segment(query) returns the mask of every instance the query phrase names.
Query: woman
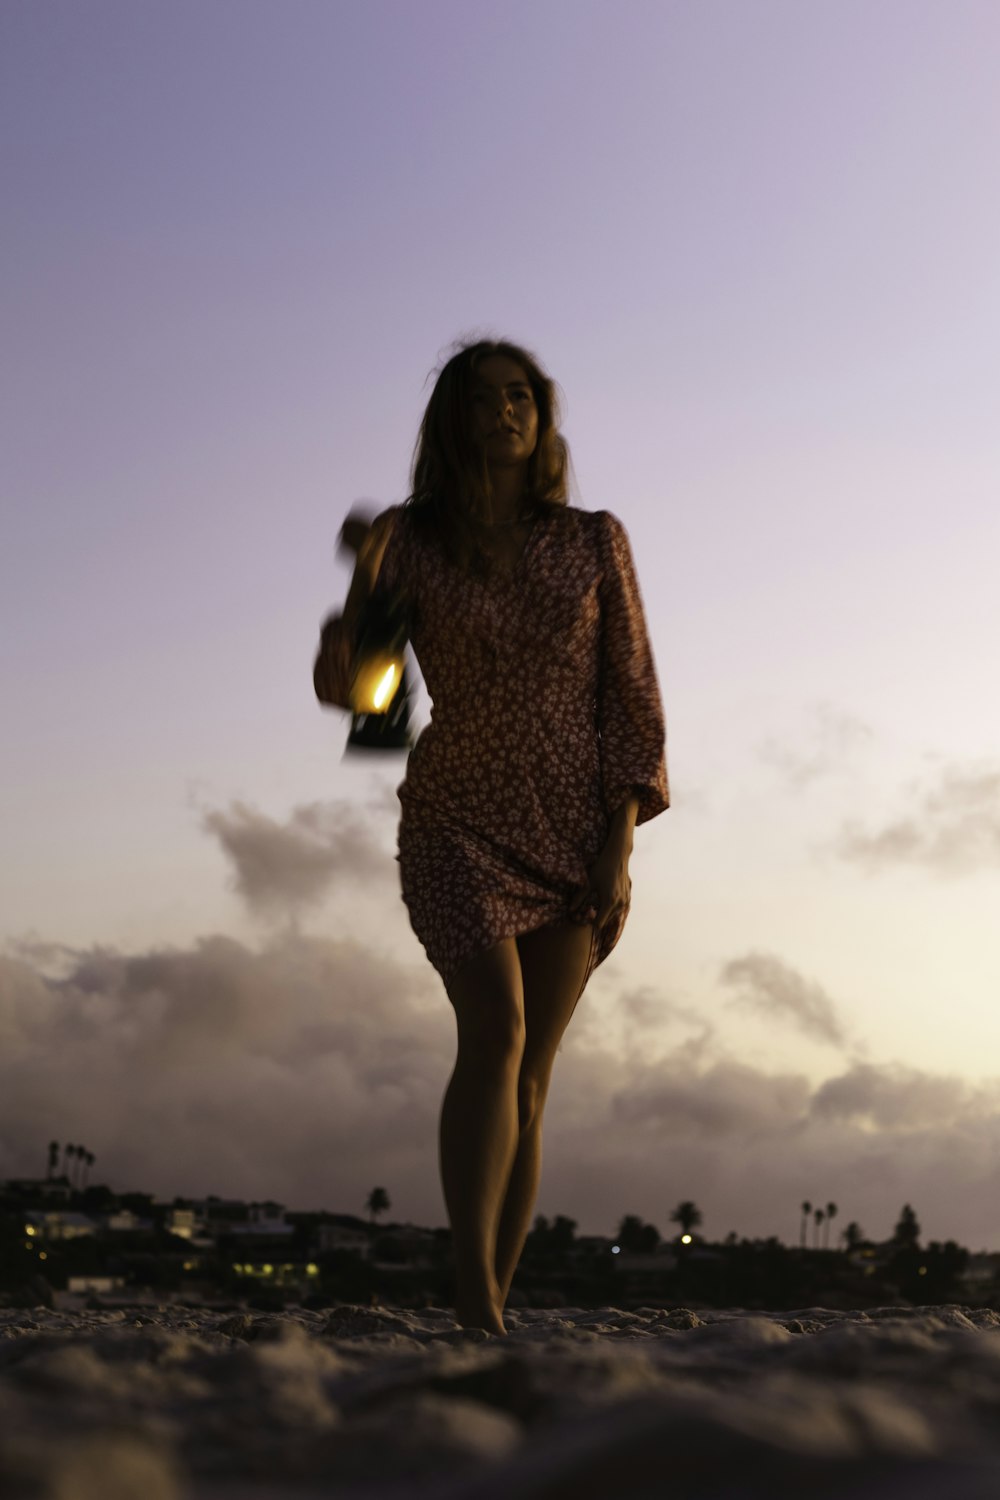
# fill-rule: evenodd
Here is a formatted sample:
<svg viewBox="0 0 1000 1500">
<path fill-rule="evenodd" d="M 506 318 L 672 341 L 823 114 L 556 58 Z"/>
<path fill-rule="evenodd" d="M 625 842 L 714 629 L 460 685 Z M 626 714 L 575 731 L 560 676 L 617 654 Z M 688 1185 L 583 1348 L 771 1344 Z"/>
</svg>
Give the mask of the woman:
<svg viewBox="0 0 1000 1500">
<path fill-rule="evenodd" d="M 456 1015 L 459 1051 L 440 1116 L 440 1168 L 454 1242 L 458 1323 L 504 1335 L 502 1311 L 530 1224 L 540 1178 L 542 1117 L 556 1050 L 588 978 L 618 942 L 629 910 L 632 829 L 668 807 L 663 714 L 628 538 L 622 524 L 608 512 L 589 513 L 567 504 L 568 451 L 559 431 L 555 386 L 529 352 L 507 341 L 461 345 L 438 376 L 416 443 L 410 500 L 378 516 L 361 544 L 339 636 L 325 634 L 316 676 L 318 693 L 351 639 L 359 612 L 372 592 L 404 599 L 410 613 L 410 639 L 432 701 L 432 718 L 410 755 L 399 795 L 402 810 L 398 842 L 402 892 L 414 930 L 440 974 Z"/>
</svg>

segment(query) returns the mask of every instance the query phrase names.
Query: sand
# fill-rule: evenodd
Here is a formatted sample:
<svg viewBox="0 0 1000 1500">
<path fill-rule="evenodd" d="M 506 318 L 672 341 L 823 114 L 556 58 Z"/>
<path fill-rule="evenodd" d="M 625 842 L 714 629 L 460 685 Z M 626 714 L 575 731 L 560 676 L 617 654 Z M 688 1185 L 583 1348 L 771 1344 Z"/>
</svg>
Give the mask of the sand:
<svg viewBox="0 0 1000 1500">
<path fill-rule="evenodd" d="M 1000 1313 L 952 1306 L 837 1312 L 816 1308 L 787 1313 L 669 1309 L 508 1310 L 506 1339 L 458 1328 L 450 1311 L 341 1306 L 319 1311 L 225 1313 L 201 1308 L 138 1306 L 86 1311 L 24 1309 L 0 1311 L 0 1493 L 14 1500 L 312 1500 L 469 1497 L 473 1500 L 582 1500 L 586 1497 L 748 1500 L 801 1495 L 820 1500 L 996 1500 L 1000 1486 Z"/>
</svg>

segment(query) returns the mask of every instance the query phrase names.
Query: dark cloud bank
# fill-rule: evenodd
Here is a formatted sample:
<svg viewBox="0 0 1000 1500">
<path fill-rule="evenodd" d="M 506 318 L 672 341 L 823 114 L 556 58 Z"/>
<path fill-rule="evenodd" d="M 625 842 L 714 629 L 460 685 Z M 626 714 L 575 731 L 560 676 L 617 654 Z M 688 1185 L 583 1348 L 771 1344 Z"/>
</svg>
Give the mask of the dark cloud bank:
<svg viewBox="0 0 1000 1500">
<path fill-rule="evenodd" d="M 454 1018 L 438 981 L 426 964 L 397 965 L 353 943 L 285 933 L 258 952 L 224 936 L 206 937 L 191 947 L 130 956 L 97 948 L 85 952 L 25 947 L 0 959 L 0 1175 L 43 1171 L 48 1140 L 84 1142 L 100 1160 L 95 1176 L 118 1188 L 276 1198 L 290 1205 L 360 1212 L 373 1185 L 387 1186 L 397 1216 L 444 1223 L 437 1169 L 437 1121 L 454 1049 Z M 796 1073 L 765 1072 L 733 1057 L 698 1015 L 647 990 L 623 993 L 633 1050 L 625 1058 L 601 1045 L 599 1011 L 584 998 L 558 1059 L 547 1115 L 545 1168 L 539 1211 L 569 1213 L 585 1231 L 611 1230 L 626 1211 L 642 1214 L 666 1233 L 669 1208 L 688 1196 L 702 1205 L 709 1234 L 797 1234 L 799 1201 L 838 1202 L 842 1224 L 853 1217 L 875 1236 L 887 1234 L 903 1201 L 914 1203 L 929 1236 L 1000 1245 L 1000 1088 L 903 1068 L 850 1061 L 818 1088 Z M 785 1019 L 839 1041 L 841 1024 L 822 994 L 771 956 L 750 955 L 727 966 L 728 980 Z"/>
<path fill-rule="evenodd" d="M 241 803 L 202 813 L 202 825 L 230 861 L 234 884 L 254 915 L 287 920 L 258 951 L 218 934 L 186 947 L 129 955 L 97 947 L 80 952 L 41 942 L 12 944 L 0 959 L 0 1176 L 43 1172 L 50 1139 L 84 1144 L 99 1158 L 94 1177 L 122 1190 L 276 1198 L 292 1207 L 359 1212 L 376 1183 L 389 1189 L 395 1215 L 437 1225 L 445 1220 L 437 1169 L 438 1110 L 454 1059 L 454 1017 L 439 981 L 414 944 L 414 963 L 401 965 L 350 939 L 333 941 L 302 934 L 286 922 L 340 889 L 369 889 L 376 900 L 398 899 L 386 832 L 390 808 L 382 789 L 366 808 L 340 802 L 302 805 L 282 824 Z M 752 952 L 729 959 L 718 975 L 726 1003 L 830 1048 L 840 1070 L 816 1087 L 802 1074 L 760 1070 L 734 1057 L 704 1014 L 650 987 L 624 989 L 614 1002 L 627 1018 L 628 1054 L 610 1048 L 601 1031 L 602 1006 L 585 995 L 559 1053 L 547 1111 L 545 1163 L 539 1211 L 572 1215 L 584 1232 L 611 1231 L 624 1213 L 639 1213 L 667 1233 L 669 1211 L 681 1198 L 694 1198 L 704 1211 L 706 1233 L 796 1236 L 800 1201 L 838 1202 L 842 1224 L 856 1218 L 873 1236 L 887 1235 L 904 1200 L 915 1204 L 928 1235 L 1000 1247 L 1000 1082 L 976 1085 L 956 1078 L 863 1061 L 831 996 L 774 954 Z M 969 793 L 975 803 L 994 789 L 985 785 Z"/>
</svg>

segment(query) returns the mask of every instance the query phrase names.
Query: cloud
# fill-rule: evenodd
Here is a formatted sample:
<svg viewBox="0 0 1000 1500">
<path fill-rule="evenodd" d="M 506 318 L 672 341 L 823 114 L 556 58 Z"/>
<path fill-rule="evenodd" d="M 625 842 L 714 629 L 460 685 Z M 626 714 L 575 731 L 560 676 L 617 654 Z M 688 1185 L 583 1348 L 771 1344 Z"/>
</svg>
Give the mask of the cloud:
<svg viewBox="0 0 1000 1500">
<path fill-rule="evenodd" d="M 801 1032 L 813 1039 L 841 1048 L 849 1043 L 846 1030 L 831 999 L 819 985 L 806 979 L 775 956 L 761 953 L 750 953 L 724 965 L 720 975 L 721 983 L 738 988 L 738 993 L 730 1003 L 766 1015 L 790 1021 Z"/>
<path fill-rule="evenodd" d="M 651 985 L 642 985 L 621 990 L 616 1007 L 624 1012 L 632 1027 L 646 1028 L 660 1032 L 667 1024 L 674 1023 L 698 1030 L 706 1043 L 713 1037 L 714 1031 L 712 1024 L 700 1010 L 673 1000 Z"/>
<path fill-rule="evenodd" d="M 393 1216 L 436 1225 L 446 1223 L 438 1171 L 439 1106 L 455 1059 L 454 1020 L 445 993 L 427 964 L 392 964 L 353 941 L 332 942 L 288 932 L 257 950 L 215 934 L 186 947 L 127 954 L 100 947 L 78 952 L 55 945 L 63 975 L 47 976 L 22 956 L 0 956 L 0 1177 L 44 1173 L 49 1140 L 80 1142 L 97 1156 L 92 1178 L 124 1191 L 273 1198 L 294 1207 L 360 1212 L 374 1184 L 388 1188 Z M 669 1211 L 684 1197 L 699 1203 L 709 1235 L 774 1233 L 796 1241 L 801 1200 L 839 1203 L 842 1223 L 856 1218 L 872 1235 L 889 1235 L 903 1201 L 913 1202 L 927 1237 L 957 1237 L 978 1245 L 1000 1242 L 1000 1088 L 899 1067 L 852 1064 L 819 1084 L 798 1073 L 750 1066 L 698 1032 L 675 1045 L 646 1025 L 625 1056 L 601 1044 L 599 1028 L 574 1022 L 555 1067 L 545 1123 L 545 1167 L 537 1212 L 569 1214 L 588 1232 L 612 1231 L 624 1213 L 637 1212 L 667 1232 Z M 671 1019 L 693 1027 L 697 1014 L 680 1005 Z M 650 990 L 635 996 L 652 1016 L 656 998 Z M 603 1005 L 585 994 L 581 1010 Z"/>
<path fill-rule="evenodd" d="M 354 803 L 344 801 L 316 802 L 294 808 L 286 823 L 280 823 L 240 801 L 233 801 L 228 811 L 210 810 L 203 813 L 202 827 L 217 840 L 232 867 L 235 888 L 255 915 L 269 917 L 294 915 L 306 907 L 318 905 L 338 883 L 365 884 L 386 879 L 393 870 L 391 856 L 374 835 L 372 818 L 365 818 Z M 374 806 L 381 807 L 384 799 L 378 798 Z"/>
<path fill-rule="evenodd" d="M 933 1121 L 936 1125 L 953 1124 L 972 1111 L 982 1095 L 954 1076 L 932 1075 L 896 1064 L 882 1067 L 858 1063 L 843 1074 L 827 1081 L 816 1090 L 811 1107 L 815 1117 L 856 1121 L 882 1130 L 919 1129 Z"/>
<path fill-rule="evenodd" d="M 668 1131 L 671 1136 L 725 1139 L 771 1133 L 794 1126 L 803 1117 L 809 1106 L 809 1086 L 804 1076 L 766 1074 L 729 1058 L 716 1061 L 700 1069 L 691 1066 L 690 1053 L 681 1052 L 645 1074 L 611 1100 L 614 1119 L 626 1126 Z"/>
<path fill-rule="evenodd" d="M 1000 770 L 994 767 L 968 768 L 954 766 L 943 768 L 936 785 L 915 789 L 910 813 L 871 832 L 852 822 L 845 823 L 834 849 L 841 857 L 870 871 L 907 863 L 949 875 L 1000 867 Z"/>
<path fill-rule="evenodd" d="M 810 721 L 806 735 L 806 743 L 801 749 L 770 737 L 761 743 L 756 750 L 760 759 L 780 772 L 792 788 L 799 790 L 818 779 L 844 770 L 847 761 L 872 738 L 872 729 L 860 719 L 836 709 L 828 703 L 818 703 L 806 710 Z"/>
<path fill-rule="evenodd" d="M 854 1218 L 874 1237 L 888 1237 L 905 1201 L 916 1206 L 927 1239 L 955 1236 L 976 1247 L 1000 1244 L 1000 1080 L 973 1083 L 893 1064 L 852 1064 L 825 1081 L 814 1083 L 803 1074 L 748 1065 L 717 1047 L 697 1058 L 683 1044 L 658 1056 L 645 1036 L 629 1058 L 612 1057 L 595 1047 L 588 1033 L 568 1034 L 565 1060 L 558 1063 L 546 1125 L 545 1170 L 539 1212 L 564 1212 L 593 1225 L 597 1207 L 603 1208 L 605 1226 L 611 1229 L 625 1212 L 638 1212 L 667 1232 L 670 1209 L 683 1198 L 692 1198 L 703 1211 L 708 1234 L 773 1234 L 797 1242 L 800 1201 L 838 1202 L 842 1224 Z"/>
<path fill-rule="evenodd" d="M 50 979 L 15 957 L 0 958 L 0 1175 L 39 1172 L 49 1139 L 82 1142 L 98 1157 L 97 1180 L 164 1193 L 241 1194 L 360 1212 L 370 1186 L 388 1177 L 398 1186 L 415 1177 L 430 1197 L 438 1110 L 454 1046 L 451 1013 L 432 973 L 387 962 L 350 941 L 332 942 L 291 934 L 257 952 L 223 936 L 206 937 L 190 948 L 156 950 L 135 956 L 98 948 L 80 955 L 67 978 Z"/>
</svg>

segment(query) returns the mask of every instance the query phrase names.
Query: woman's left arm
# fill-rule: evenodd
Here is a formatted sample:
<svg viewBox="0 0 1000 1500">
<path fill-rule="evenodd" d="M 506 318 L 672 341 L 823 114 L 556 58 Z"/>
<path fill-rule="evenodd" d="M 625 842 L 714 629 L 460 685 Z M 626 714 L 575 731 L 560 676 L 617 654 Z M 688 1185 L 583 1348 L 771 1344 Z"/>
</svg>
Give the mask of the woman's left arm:
<svg viewBox="0 0 1000 1500">
<path fill-rule="evenodd" d="M 601 609 L 601 635 L 597 711 L 603 791 L 609 818 L 628 815 L 620 811 L 624 799 L 633 794 L 638 798 L 637 825 L 646 822 L 670 806 L 665 753 L 665 720 L 653 654 L 629 538 L 623 524 L 608 511 L 597 514 L 601 576 L 599 594 Z"/>
<path fill-rule="evenodd" d="M 594 907 L 599 927 L 629 904 L 631 885 L 627 870 L 636 824 L 651 819 L 670 805 L 665 756 L 665 724 L 656 671 L 627 531 L 609 511 L 596 516 L 602 567 L 600 590 L 602 626 L 597 712 L 603 792 L 610 819 L 605 844 L 588 872 L 588 878 L 572 902 L 571 911 L 578 914 Z"/>
</svg>

